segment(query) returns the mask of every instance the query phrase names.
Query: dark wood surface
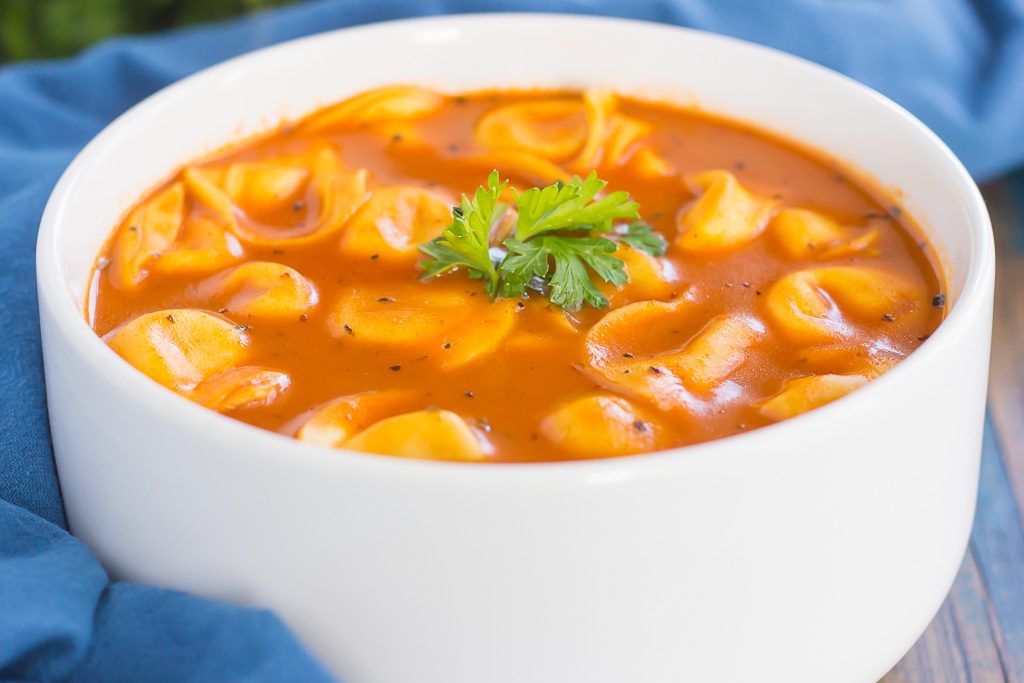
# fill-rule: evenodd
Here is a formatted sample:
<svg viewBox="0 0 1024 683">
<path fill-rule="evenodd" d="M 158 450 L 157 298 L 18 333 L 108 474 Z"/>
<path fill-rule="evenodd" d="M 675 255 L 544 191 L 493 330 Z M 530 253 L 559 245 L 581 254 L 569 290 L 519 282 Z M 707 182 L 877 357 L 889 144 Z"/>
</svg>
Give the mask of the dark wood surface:
<svg viewBox="0 0 1024 683">
<path fill-rule="evenodd" d="M 881 683 L 1024 683 L 1024 488 L 1024 172 L 984 188 L 996 235 L 997 271 L 993 345 L 988 410 L 977 512 L 970 543 L 957 579 L 938 615 L 912 650 Z"/>
</svg>

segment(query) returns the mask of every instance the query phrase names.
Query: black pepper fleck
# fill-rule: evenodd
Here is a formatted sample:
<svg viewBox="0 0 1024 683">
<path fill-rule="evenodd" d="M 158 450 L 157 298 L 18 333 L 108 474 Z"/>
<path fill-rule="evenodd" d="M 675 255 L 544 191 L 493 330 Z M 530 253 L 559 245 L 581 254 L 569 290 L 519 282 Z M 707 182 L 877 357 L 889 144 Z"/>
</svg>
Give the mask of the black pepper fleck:
<svg viewBox="0 0 1024 683">
<path fill-rule="evenodd" d="M 447 342 L 443 344 L 443 348 L 447 350 L 448 349 L 450 349 L 452 345 L 450 342 Z"/>
<path fill-rule="evenodd" d="M 167 320 L 171 323 L 175 323 L 175 320 L 172 314 L 168 314 L 166 317 Z"/>
<path fill-rule="evenodd" d="M 293 202 L 292 207 L 293 212 L 299 212 L 305 208 L 305 204 L 304 200 L 300 199 Z"/>
<path fill-rule="evenodd" d="M 627 352 L 623 353 L 623 357 L 631 359 L 634 358 L 634 354 Z"/>
<path fill-rule="evenodd" d="M 379 254 L 373 254 L 370 256 L 370 260 L 376 260 L 379 258 Z"/>
<path fill-rule="evenodd" d="M 309 317 L 307 313 L 302 313 L 299 317 L 300 321 L 304 322 L 308 321 Z"/>
<path fill-rule="evenodd" d="M 474 392 L 470 391 L 465 391 L 464 394 L 465 397 L 469 398 L 473 398 L 474 396 Z"/>
<path fill-rule="evenodd" d="M 389 369 L 394 372 L 400 371 L 402 366 L 400 365 L 392 365 L 388 367 L 390 368 Z"/>
<path fill-rule="evenodd" d="M 894 315 L 890 313 L 885 313 L 881 318 L 881 320 L 887 322 L 891 322 L 895 321 L 895 317 Z"/>
<path fill-rule="evenodd" d="M 378 298 L 377 297 L 377 302 L 385 303 L 389 303 L 394 302 L 397 300 L 393 297 L 387 296 L 383 296 Z"/>
<path fill-rule="evenodd" d="M 932 301 L 932 305 L 935 307 L 940 308 L 944 307 L 946 302 L 946 294 L 941 293 L 933 297 Z"/>
<path fill-rule="evenodd" d="M 633 424 L 634 429 L 639 432 L 646 432 L 648 427 L 646 423 L 641 420 L 635 420 Z"/>
<path fill-rule="evenodd" d="M 649 371 L 650 373 L 659 375 L 663 373 L 663 370 L 655 366 L 649 366 Z"/>
<path fill-rule="evenodd" d="M 393 142 L 399 142 L 402 140 L 402 136 L 403 135 L 395 133 L 397 134 L 392 135 L 391 140 Z"/>
<path fill-rule="evenodd" d="M 343 323 L 343 330 L 348 334 L 355 337 L 355 333 L 353 329 L 349 324 L 345 323 L 344 325 Z"/>
</svg>

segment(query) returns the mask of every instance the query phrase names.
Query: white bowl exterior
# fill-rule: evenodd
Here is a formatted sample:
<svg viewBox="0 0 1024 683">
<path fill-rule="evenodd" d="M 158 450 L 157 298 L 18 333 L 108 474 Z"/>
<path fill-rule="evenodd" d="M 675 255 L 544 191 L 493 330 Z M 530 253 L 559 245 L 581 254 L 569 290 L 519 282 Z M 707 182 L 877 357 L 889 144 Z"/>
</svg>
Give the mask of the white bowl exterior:
<svg viewBox="0 0 1024 683">
<path fill-rule="evenodd" d="M 73 529 L 116 576 L 276 610 L 329 666 L 349 683 L 427 681 L 450 683 L 731 681 L 865 683 L 876 680 L 909 648 L 938 608 L 956 572 L 969 534 L 975 504 L 991 327 L 993 260 L 990 226 L 978 190 L 950 152 L 925 127 L 886 99 L 821 68 L 767 49 L 697 32 L 618 20 L 500 14 L 402 22 L 310 37 L 234 60 L 162 91 L 117 120 L 81 153 L 57 186 L 44 216 L 38 246 L 40 311 L 51 426 L 66 510 Z M 118 359 L 85 325 L 81 313 L 91 261 L 126 207 L 180 164 L 227 141 L 378 84 L 413 82 L 454 91 L 501 86 L 609 85 L 621 91 L 688 102 L 805 141 L 901 190 L 906 205 L 941 249 L 949 272 L 951 315 L 929 342 L 895 370 L 847 398 L 787 423 L 679 451 L 632 458 L 536 466 L 474 466 L 405 461 L 311 448 L 208 412 L 166 391 Z"/>
</svg>

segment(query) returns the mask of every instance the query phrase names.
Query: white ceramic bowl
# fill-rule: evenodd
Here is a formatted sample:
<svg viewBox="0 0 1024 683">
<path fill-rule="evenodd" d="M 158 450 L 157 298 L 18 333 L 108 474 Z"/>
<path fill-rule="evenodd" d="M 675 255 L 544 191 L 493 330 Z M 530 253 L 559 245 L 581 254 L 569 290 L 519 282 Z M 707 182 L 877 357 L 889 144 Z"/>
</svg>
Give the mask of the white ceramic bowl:
<svg viewBox="0 0 1024 683">
<path fill-rule="evenodd" d="M 913 643 L 941 604 L 962 559 L 975 503 L 990 337 L 994 260 L 989 220 L 979 191 L 950 151 L 916 119 L 880 95 L 825 69 L 768 49 L 688 30 L 627 21 L 547 15 L 490 15 L 399 22 L 323 34 L 246 55 L 182 81 L 147 99 L 105 129 L 74 161 L 53 192 L 38 235 L 38 288 L 51 425 L 65 506 L 73 530 L 116 576 L 276 610 L 327 665 L 349 682 L 502 683 L 706 682 L 867 683 L 877 680 Z M 864 389 L 810 414 L 744 435 L 648 456 L 558 464 L 486 466 L 412 461 L 313 448 L 208 411 L 156 385 L 122 361 L 91 332 L 82 315 L 92 260 L 125 208 L 182 163 L 223 143 L 373 86 L 398 81 L 457 91 L 502 86 L 611 86 L 622 92 L 693 102 L 826 150 L 902 192 L 905 205 L 925 226 L 948 267 L 950 317 L 910 359 Z"/>
</svg>

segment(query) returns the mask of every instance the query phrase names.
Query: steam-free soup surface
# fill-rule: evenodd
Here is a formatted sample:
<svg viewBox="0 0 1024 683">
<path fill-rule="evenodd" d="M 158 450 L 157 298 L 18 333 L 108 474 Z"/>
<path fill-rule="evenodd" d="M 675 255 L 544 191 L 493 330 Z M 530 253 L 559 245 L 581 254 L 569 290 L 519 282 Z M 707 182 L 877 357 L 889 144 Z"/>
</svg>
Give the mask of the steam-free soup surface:
<svg viewBox="0 0 1024 683">
<path fill-rule="evenodd" d="M 188 166 L 129 210 L 98 261 L 89 314 L 96 331 L 124 358 L 169 389 L 240 420 L 320 444 L 402 456 L 479 461 L 546 461 L 634 454 L 728 436 L 800 414 L 849 393 L 885 372 L 919 346 L 941 321 L 946 300 L 927 246 L 898 203 L 836 162 L 741 125 L 694 112 L 603 92 L 490 92 L 448 96 L 408 87 L 369 93 Z M 659 256 L 621 241 L 623 220 L 609 234 L 630 281 L 617 287 L 588 272 L 609 303 L 564 311 L 544 288 L 493 301 L 462 267 L 425 280 L 420 245 L 434 239 L 453 221 L 451 208 L 485 182 L 492 168 L 511 181 L 500 199 L 514 204 L 513 190 L 544 186 L 595 170 L 610 191 L 627 191 L 639 205 L 639 215 L 665 239 L 668 251 Z M 497 247 L 516 215 L 513 209 L 491 235 Z"/>
</svg>

